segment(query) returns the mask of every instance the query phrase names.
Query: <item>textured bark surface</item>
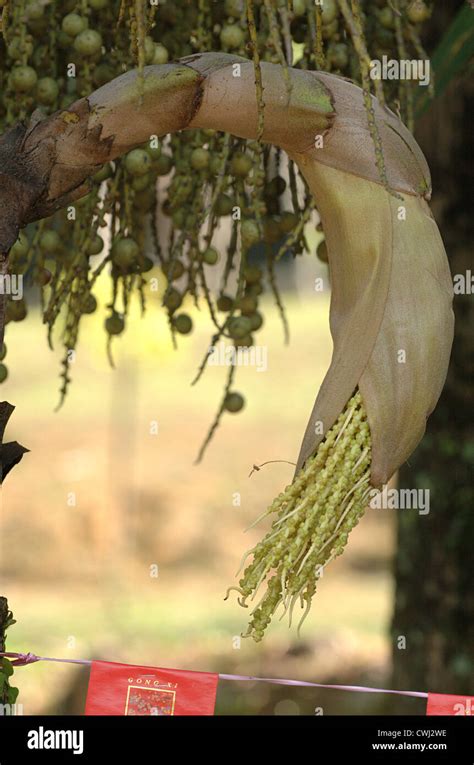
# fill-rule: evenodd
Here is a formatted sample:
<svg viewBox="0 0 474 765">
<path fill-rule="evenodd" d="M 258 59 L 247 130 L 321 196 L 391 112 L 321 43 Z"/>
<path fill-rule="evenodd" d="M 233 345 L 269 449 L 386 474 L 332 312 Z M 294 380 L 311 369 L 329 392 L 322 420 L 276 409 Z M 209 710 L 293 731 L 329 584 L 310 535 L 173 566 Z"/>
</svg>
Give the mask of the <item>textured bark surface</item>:
<svg viewBox="0 0 474 765">
<path fill-rule="evenodd" d="M 28 125 L 18 124 L 0 138 L 0 201 L 2 213 L 0 217 L 0 253 L 7 253 L 18 237 L 19 229 L 31 222 L 46 217 L 86 193 L 88 187 L 83 185 L 93 171 L 110 157 L 110 141 L 101 141 L 99 129 L 89 129 L 90 108 L 86 100 L 81 100 L 67 111 L 59 112 L 46 119 L 39 119 L 35 112 Z"/>
<path fill-rule="evenodd" d="M 398 519 L 398 541 L 395 567 L 396 597 L 392 628 L 393 652 L 393 688 L 409 687 L 447 693 L 472 694 L 474 687 L 474 492 L 473 477 L 474 447 L 474 394 L 472 384 L 474 369 L 474 299 L 472 294 L 455 295 L 456 330 L 452 357 L 445 388 L 437 407 L 429 421 L 426 436 L 399 476 L 402 487 L 430 489 L 431 512 L 423 517 L 412 511 L 400 511 Z M 473 150 L 471 114 L 474 108 L 474 85 L 467 75 L 463 80 L 452 84 L 444 96 L 433 105 L 418 127 L 419 142 L 426 148 L 433 179 L 433 209 L 442 229 L 453 274 L 465 274 L 472 267 L 472 243 L 474 239 L 474 220 L 472 214 L 472 162 Z M 443 14 L 436 13 L 433 40 L 439 39 L 443 29 Z M 397 637 L 406 636 L 407 646 L 404 651 L 397 648 Z M 403 701 L 398 701 L 398 709 L 403 710 Z"/>
</svg>

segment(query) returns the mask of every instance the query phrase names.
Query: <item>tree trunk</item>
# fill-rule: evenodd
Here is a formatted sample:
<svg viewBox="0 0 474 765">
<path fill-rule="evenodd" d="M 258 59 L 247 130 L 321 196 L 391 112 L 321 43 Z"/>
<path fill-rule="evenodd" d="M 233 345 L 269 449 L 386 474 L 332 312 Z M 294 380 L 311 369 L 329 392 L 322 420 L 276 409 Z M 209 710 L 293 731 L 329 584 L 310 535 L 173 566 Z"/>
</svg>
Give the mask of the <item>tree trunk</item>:
<svg viewBox="0 0 474 765">
<path fill-rule="evenodd" d="M 472 123 L 467 115 L 472 114 L 474 89 L 472 81 L 466 75 L 461 81 L 455 82 L 420 121 L 417 137 L 426 154 L 432 172 L 434 193 L 432 206 L 444 238 L 453 276 L 467 273 L 465 294 L 456 295 L 454 304 L 456 319 L 455 341 L 446 386 L 436 410 L 429 420 L 426 437 L 400 474 L 400 486 L 430 490 L 430 513 L 421 516 L 412 510 L 399 511 L 397 554 L 395 566 L 396 594 L 392 626 L 393 652 L 393 687 L 437 692 L 466 694 L 474 692 L 474 557 L 472 551 L 474 536 L 474 488 L 472 480 L 472 465 L 474 451 L 472 374 L 474 370 L 474 348 L 473 335 L 474 305 L 470 275 L 474 222 L 468 199 L 473 186 L 469 159 L 472 155 Z M 435 12 L 433 38 L 438 41 L 452 16 L 450 7 Z M 406 648 L 399 647 L 402 635 L 406 640 Z"/>
</svg>

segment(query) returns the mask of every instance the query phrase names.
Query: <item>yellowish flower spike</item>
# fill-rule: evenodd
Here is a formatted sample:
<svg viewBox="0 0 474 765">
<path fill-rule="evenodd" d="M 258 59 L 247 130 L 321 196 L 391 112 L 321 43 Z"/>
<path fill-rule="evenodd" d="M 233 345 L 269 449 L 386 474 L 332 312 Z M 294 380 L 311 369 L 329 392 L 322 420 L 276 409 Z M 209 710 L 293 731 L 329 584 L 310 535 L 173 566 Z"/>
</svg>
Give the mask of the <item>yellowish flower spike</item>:
<svg viewBox="0 0 474 765">
<path fill-rule="evenodd" d="M 246 636 L 251 636 L 257 641 L 262 639 L 264 632 L 277 608 L 282 604 L 282 616 L 288 614 L 291 625 L 294 607 L 299 600 L 304 609 L 299 627 L 308 613 L 318 580 L 327 564 L 343 552 L 350 532 L 358 522 L 364 511 L 370 490 L 371 439 L 367 418 L 360 392 L 357 391 L 317 449 L 315 455 L 308 459 L 293 481 L 274 501 L 264 515 L 276 515 L 269 531 L 261 542 L 244 556 L 253 555 L 253 560 L 245 570 L 237 589 L 241 596 L 240 604 L 247 607 L 247 598 L 252 603 L 264 581 L 270 576 L 265 593 L 260 601 L 252 610 L 251 619 Z"/>
</svg>

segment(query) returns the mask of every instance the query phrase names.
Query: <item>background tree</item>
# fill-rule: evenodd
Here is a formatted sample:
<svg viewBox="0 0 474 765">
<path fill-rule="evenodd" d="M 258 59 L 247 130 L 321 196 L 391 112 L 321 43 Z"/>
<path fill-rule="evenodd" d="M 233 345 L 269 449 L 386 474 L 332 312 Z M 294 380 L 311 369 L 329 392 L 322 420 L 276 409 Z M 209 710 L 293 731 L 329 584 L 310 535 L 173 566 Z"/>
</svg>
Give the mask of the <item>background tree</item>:
<svg viewBox="0 0 474 765">
<path fill-rule="evenodd" d="M 472 282 L 472 245 L 474 231 L 469 194 L 472 183 L 472 135 L 469 116 L 473 109 L 472 55 L 473 51 L 472 11 L 466 5 L 433 56 L 434 76 L 441 93 L 418 121 L 416 134 L 426 154 L 433 178 L 433 209 L 442 231 L 453 275 L 465 279 L 456 290 L 454 305 L 457 322 L 450 370 L 442 396 L 429 422 L 425 438 L 400 474 L 400 486 L 430 488 L 431 512 L 425 516 L 401 511 L 398 515 L 398 534 L 395 571 L 396 585 L 392 630 L 394 674 L 394 687 L 425 688 L 435 692 L 470 693 L 474 671 L 474 559 L 471 548 L 474 535 L 472 463 L 474 454 L 472 373 L 474 354 Z M 462 3 L 450 2 L 438 7 L 426 30 L 427 46 L 433 51 Z M 467 61 L 458 75 L 444 91 L 454 59 L 462 53 Z M 406 649 L 399 650 L 398 636 L 406 636 Z"/>
</svg>

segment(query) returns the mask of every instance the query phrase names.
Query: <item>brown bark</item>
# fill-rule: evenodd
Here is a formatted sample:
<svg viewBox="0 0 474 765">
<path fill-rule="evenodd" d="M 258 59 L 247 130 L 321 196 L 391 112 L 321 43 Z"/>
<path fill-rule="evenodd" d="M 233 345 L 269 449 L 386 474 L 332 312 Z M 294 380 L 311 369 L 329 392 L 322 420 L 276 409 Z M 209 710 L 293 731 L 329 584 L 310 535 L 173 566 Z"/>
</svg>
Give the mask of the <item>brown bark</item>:
<svg viewBox="0 0 474 765">
<path fill-rule="evenodd" d="M 35 112 L 28 126 L 18 124 L 0 138 L 0 198 L 2 213 L 0 220 L 0 252 L 7 253 L 18 237 L 19 229 L 31 222 L 48 216 L 87 192 L 86 180 L 98 166 L 109 159 L 110 141 L 101 141 L 99 129 L 90 130 L 89 125 L 90 111 L 86 100 L 82 100 L 65 112 L 59 112 L 47 119 L 39 120 Z M 69 162 L 64 162 L 62 148 L 65 143 L 69 148 Z"/>
</svg>

